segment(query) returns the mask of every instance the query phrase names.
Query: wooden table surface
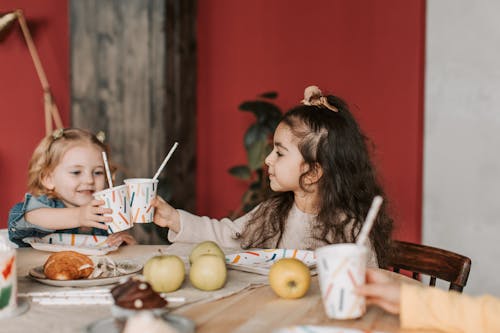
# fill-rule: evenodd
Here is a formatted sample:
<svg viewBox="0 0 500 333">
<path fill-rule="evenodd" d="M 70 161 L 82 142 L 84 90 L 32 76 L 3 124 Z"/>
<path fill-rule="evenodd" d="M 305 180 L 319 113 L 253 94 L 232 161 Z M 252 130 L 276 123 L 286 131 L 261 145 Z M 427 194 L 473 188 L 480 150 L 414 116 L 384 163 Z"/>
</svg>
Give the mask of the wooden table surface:
<svg viewBox="0 0 500 333">
<path fill-rule="evenodd" d="M 368 306 L 366 314 L 362 318 L 351 320 L 336 320 L 328 318 L 324 310 L 317 277 L 313 277 L 310 291 L 303 298 L 292 300 L 285 300 L 275 295 L 270 286 L 262 286 L 251 290 L 245 291 L 224 299 L 220 299 L 209 303 L 197 304 L 187 308 L 181 308 L 173 312 L 186 316 L 195 321 L 197 326 L 196 332 L 235 332 L 239 333 L 262 332 L 272 332 L 279 328 L 308 325 L 357 329 L 361 332 L 376 331 L 389 333 L 396 332 L 414 332 L 400 329 L 398 316 L 390 314 L 375 306 Z M 411 279 L 397 276 L 397 278 L 409 283 L 415 283 Z M 292 332 L 312 332 L 298 329 Z M 396 273 L 388 272 L 391 276 Z M 333 329 L 330 333 L 337 333 Z"/>
<path fill-rule="evenodd" d="M 225 299 L 218 300 L 207 304 L 194 305 L 186 309 L 180 309 L 175 312 L 195 320 L 197 327 L 197 332 L 271 332 L 277 328 L 295 325 L 320 325 L 348 327 L 364 330 L 378 330 L 388 332 L 399 332 L 399 320 L 397 316 L 391 315 L 376 307 L 368 307 L 367 313 L 361 318 L 356 320 L 332 320 L 326 316 L 321 299 L 317 278 L 313 278 L 311 287 L 307 295 L 301 299 L 291 300 L 282 299 L 275 295 L 269 285 L 243 292 Z"/>
<path fill-rule="evenodd" d="M 373 330 L 390 333 L 403 331 L 399 330 L 399 317 L 387 313 L 377 307 L 369 306 L 366 313 L 362 318 L 354 320 L 334 320 L 327 318 L 322 303 L 317 278 L 314 277 L 310 289 L 304 298 L 293 300 L 287 300 L 277 297 L 268 285 L 245 290 L 225 298 L 212 301 L 193 304 L 174 309 L 173 313 L 185 316 L 196 323 L 196 332 L 214 332 L 218 333 L 231 332 L 243 333 L 248 332 L 266 333 L 284 327 L 295 325 L 317 325 L 356 328 L 364 331 Z M 110 315 L 110 306 L 100 305 L 45 306 L 38 304 L 32 303 L 29 311 L 21 316 L 0 320 L 0 332 L 25 332 L 32 329 L 38 333 L 47 332 L 81 332 L 82 328 L 94 321 Z M 20 292 L 28 286 L 32 289 L 37 287 L 38 282 L 32 281 L 26 281 L 26 275 L 31 267 L 43 264 L 50 253 L 38 251 L 30 248 L 18 249 L 18 274 L 20 281 Z M 138 245 L 124 247 L 109 256 L 113 258 L 126 258 L 157 254 L 159 247 L 168 250 L 167 246 L 153 246 Z"/>
</svg>

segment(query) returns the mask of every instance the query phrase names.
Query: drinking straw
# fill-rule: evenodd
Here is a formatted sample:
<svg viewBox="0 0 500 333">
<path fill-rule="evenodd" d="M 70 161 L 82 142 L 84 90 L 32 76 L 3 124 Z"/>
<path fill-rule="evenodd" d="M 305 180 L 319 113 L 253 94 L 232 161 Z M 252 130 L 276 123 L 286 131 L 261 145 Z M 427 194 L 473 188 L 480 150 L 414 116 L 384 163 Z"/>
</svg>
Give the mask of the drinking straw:
<svg viewBox="0 0 500 333">
<path fill-rule="evenodd" d="M 152 180 L 155 181 L 158 177 L 161 172 L 166 165 L 171 156 L 177 147 L 178 146 L 178 142 L 175 142 L 174 144 L 165 158 L 157 171 Z"/>
<path fill-rule="evenodd" d="M 365 221 L 361 230 L 358 236 L 356 243 L 358 246 L 362 246 L 366 241 L 374 222 L 377 215 L 380 207 L 384 199 L 380 196 L 375 196 L 373 200 Z"/>
<path fill-rule="evenodd" d="M 102 155 L 104 162 L 107 178 L 109 187 L 112 188 L 113 186 L 111 175 L 107 158 L 106 151 L 105 153 L 103 150 Z"/>
</svg>

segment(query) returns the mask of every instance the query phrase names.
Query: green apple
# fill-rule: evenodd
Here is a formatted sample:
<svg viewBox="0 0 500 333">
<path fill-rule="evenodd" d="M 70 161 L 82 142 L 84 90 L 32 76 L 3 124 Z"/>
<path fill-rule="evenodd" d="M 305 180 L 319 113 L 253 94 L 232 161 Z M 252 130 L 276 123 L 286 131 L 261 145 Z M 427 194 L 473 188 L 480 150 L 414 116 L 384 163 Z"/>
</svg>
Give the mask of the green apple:
<svg viewBox="0 0 500 333">
<path fill-rule="evenodd" d="M 191 264 L 192 263 L 201 255 L 206 254 L 212 254 L 217 256 L 224 260 L 225 260 L 225 255 L 224 253 L 218 245 L 218 244 L 212 241 L 203 241 L 205 242 L 198 243 L 192 250 L 189 256 L 189 260 Z"/>
<path fill-rule="evenodd" d="M 184 263 L 180 257 L 173 255 L 161 255 L 150 258 L 144 266 L 143 273 L 146 281 L 150 283 L 153 289 L 157 292 L 171 292 L 179 289 L 183 282 L 185 277 L 185 267 Z"/>
<path fill-rule="evenodd" d="M 311 280 L 311 276 L 309 268 L 301 260 L 294 258 L 282 258 L 272 265 L 269 272 L 269 280 L 272 290 L 279 296 L 286 299 L 294 299 L 303 297 L 307 292 L 310 286 Z"/>
<path fill-rule="evenodd" d="M 227 278 L 227 270 L 225 260 L 216 255 L 210 254 L 203 254 L 198 256 L 191 266 L 189 276 L 191 282 L 193 286 L 201 290 L 210 291 L 219 289 L 223 287 Z"/>
</svg>

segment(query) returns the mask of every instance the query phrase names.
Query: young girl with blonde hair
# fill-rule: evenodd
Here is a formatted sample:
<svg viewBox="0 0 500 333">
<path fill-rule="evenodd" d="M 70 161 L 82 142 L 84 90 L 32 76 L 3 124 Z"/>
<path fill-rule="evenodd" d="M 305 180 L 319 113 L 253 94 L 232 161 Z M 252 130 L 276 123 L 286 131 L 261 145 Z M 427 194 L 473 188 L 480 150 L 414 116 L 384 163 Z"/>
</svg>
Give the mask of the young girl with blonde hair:
<svg viewBox="0 0 500 333">
<path fill-rule="evenodd" d="M 110 209 L 100 207 L 105 202 L 93 199 L 93 193 L 103 190 L 106 184 L 102 152 L 110 153 L 107 147 L 103 142 L 104 138 L 100 138 L 85 130 L 72 128 L 57 130 L 43 139 L 36 148 L 29 163 L 28 182 L 28 191 L 23 202 L 18 203 L 10 210 L 8 225 L 9 239 L 20 247 L 30 246 L 21 240 L 26 237 L 42 237 L 51 233 L 89 233 L 99 235 L 108 235 L 107 227 L 103 222 L 110 222 L 111 218 L 102 215 L 111 213 Z M 131 244 L 136 242 L 127 232 L 109 235 L 108 244 L 115 245 L 124 242 Z"/>
<path fill-rule="evenodd" d="M 247 248 L 291 248 L 312 250 L 325 245 L 335 243 L 354 242 L 359 232 L 375 195 L 383 195 L 383 191 L 376 179 L 375 171 L 371 163 L 364 136 L 344 100 L 332 95 L 324 96 L 317 86 L 306 88 L 302 104 L 285 113 L 274 134 L 274 148 L 265 161 L 268 168 L 271 189 L 276 193 L 271 198 L 263 202 L 249 213 L 233 221 L 226 218 L 219 220 L 196 216 L 184 211 L 175 209 L 158 196 L 154 203 L 156 210 L 154 222 L 158 225 L 169 228 L 168 240 L 176 242 L 197 242 L 209 239 L 218 242 L 221 246 Z M 384 203 L 380 210 L 369 238 L 371 251 L 369 262 L 371 266 L 384 265 L 389 247 L 393 221 L 387 214 Z"/>
</svg>

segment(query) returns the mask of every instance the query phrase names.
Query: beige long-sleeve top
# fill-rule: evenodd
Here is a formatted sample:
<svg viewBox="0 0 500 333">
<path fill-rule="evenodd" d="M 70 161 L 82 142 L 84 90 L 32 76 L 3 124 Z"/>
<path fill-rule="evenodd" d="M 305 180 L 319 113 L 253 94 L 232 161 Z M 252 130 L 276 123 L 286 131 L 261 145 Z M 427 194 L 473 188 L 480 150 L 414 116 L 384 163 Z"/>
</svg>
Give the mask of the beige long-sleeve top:
<svg viewBox="0 0 500 333">
<path fill-rule="evenodd" d="M 500 300 L 492 296 L 472 297 L 452 291 L 449 292 L 434 288 L 425 287 L 403 284 L 401 291 L 400 318 L 401 328 L 419 330 L 417 329 L 439 330 L 445 332 L 450 332 L 474 333 L 478 332 L 487 333 L 500 332 Z"/>
<path fill-rule="evenodd" d="M 211 240 L 217 242 L 221 247 L 236 248 L 241 248 L 239 236 L 242 232 L 246 224 L 251 219 L 251 212 L 233 221 L 227 218 L 219 220 L 210 218 L 205 216 L 201 217 L 182 210 L 178 210 L 180 217 L 180 229 L 178 233 L 174 232 L 171 229 L 168 234 L 168 240 L 172 242 L 185 242 L 196 243 L 207 240 Z M 315 219 L 315 215 L 310 214 L 303 212 L 295 205 L 293 205 L 289 214 L 284 232 L 278 246 L 279 248 L 300 249 L 305 249 L 312 250 L 328 244 L 313 238 L 311 228 Z M 370 250 L 368 257 L 368 266 L 373 267 L 378 267 L 376 254 L 370 244 L 367 245 Z"/>
</svg>

